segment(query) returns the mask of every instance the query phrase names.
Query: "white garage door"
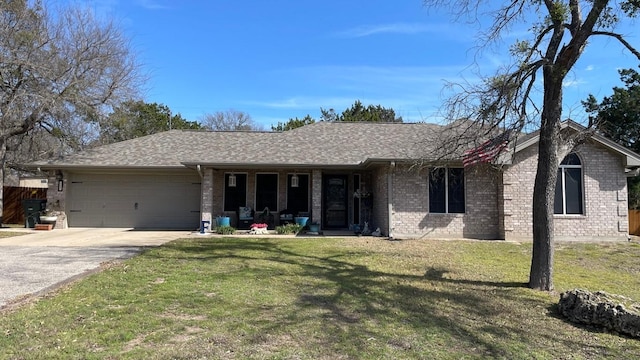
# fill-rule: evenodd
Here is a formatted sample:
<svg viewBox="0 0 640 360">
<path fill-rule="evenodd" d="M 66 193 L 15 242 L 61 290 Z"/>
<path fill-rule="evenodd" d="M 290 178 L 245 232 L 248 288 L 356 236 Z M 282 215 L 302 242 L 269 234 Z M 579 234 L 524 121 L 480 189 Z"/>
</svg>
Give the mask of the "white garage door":
<svg viewBox="0 0 640 360">
<path fill-rule="evenodd" d="M 200 214 L 200 177 L 196 175 L 152 175 L 146 174 L 122 175 L 70 174 L 67 204 L 69 227 L 112 227 L 168 229 L 198 229 Z"/>
</svg>

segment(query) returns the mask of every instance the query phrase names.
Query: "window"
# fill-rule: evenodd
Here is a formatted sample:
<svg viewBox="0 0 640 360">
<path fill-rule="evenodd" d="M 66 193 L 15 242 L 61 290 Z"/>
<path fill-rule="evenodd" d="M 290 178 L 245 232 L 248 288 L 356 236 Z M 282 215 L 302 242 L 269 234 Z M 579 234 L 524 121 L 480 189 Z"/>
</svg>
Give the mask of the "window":
<svg viewBox="0 0 640 360">
<path fill-rule="evenodd" d="M 464 168 L 438 168 L 430 170 L 429 177 L 429 212 L 434 213 L 465 213 Z"/>
<path fill-rule="evenodd" d="M 224 211 L 237 211 L 239 207 L 246 206 L 246 197 L 247 175 L 234 173 L 235 179 L 235 186 L 230 186 L 229 180 L 230 174 L 225 174 L 224 187 Z"/>
<path fill-rule="evenodd" d="M 298 178 L 298 186 L 293 188 L 292 184 L 291 179 L 293 175 L 288 175 L 287 190 L 287 209 L 290 213 L 295 215 L 301 212 L 309 212 L 309 174 L 295 174 Z"/>
<path fill-rule="evenodd" d="M 278 211 L 278 174 L 256 174 L 256 211 L 262 211 L 268 207 L 270 211 Z"/>
<path fill-rule="evenodd" d="M 583 214 L 583 191 L 582 166 L 579 157 L 573 153 L 566 156 L 561 163 L 558 170 L 555 193 L 554 210 L 554 214 L 568 215 Z"/>
</svg>

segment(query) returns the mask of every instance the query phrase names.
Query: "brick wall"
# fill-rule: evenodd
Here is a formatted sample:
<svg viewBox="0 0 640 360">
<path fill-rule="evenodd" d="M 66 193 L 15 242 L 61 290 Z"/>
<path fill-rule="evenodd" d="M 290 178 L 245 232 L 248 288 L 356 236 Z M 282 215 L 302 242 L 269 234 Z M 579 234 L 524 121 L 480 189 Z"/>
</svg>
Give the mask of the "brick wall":
<svg viewBox="0 0 640 360">
<path fill-rule="evenodd" d="M 201 220 L 210 222 L 210 230 L 213 226 L 214 216 L 213 217 L 214 187 L 214 173 L 212 169 L 204 169 L 203 173 L 201 189 Z"/>
<path fill-rule="evenodd" d="M 504 238 L 508 240 L 510 239 L 531 238 L 532 226 L 532 198 L 534 182 L 536 172 L 537 148 L 535 145 L 523 150 L 514 156 L 513 165 L 506 167 L 503 176 L 504 227 Z"/>
<path fill-rule="evenodd" d="M 313 170 L 311 176 L 311 205 L 310 203 L 312 213 L 311 214 L 311 221 L 321 224 L 322 229 L 322 210 L 321 206 L 322 202 L 322 172 L 319 170 Z"/>
<path fill-rule="evenodd" d="M 537 146 L 532 146 L 516 154 L 513 163 L 501 172 L 482 165 L 465 169 L 465 186 L 466 210 L 464 214 L 429 214 L 428 209 L 428 169 L 414 170 L 404 166 L 381 166 L 361 174 L 363 183 L 373 194 L 373 209 L 369 220 L 371 228 L 380 227 L 384 235 L 392 234 L 396 238 L 420 237 L 502 239 L 513 240 L 530 239 L 532 228 L 532 199 L 537 157 Z M 626 179 L 621 157 L 595 145 L 584 145 L 577 151 L 583 163 L 585 203 L 585 214 L 580 216 L 555 216 L 556 238 L 622 238 L 627 236 L 628 228 Z M 208 170 L 204 172 L 203 188 L 213 188 L 211 192 L 203 191 L 203 217 L 210 208 L 210 216 L 214 217 L 222 213 L 223 200 L 224 170 Z M 298 168 L 298 173 L 308 173 L 310 177 L 310 204 L 313 221 L 321 221 L 322 170 L 306 171 Z M 241 171 L 237 169 L 236 173 L 247 173 L 247 206 L 254 208 L 256 170 Z M 286 208 L 286 176 L 292 171 L 279 171 L 279 210 Z M 224 212 L 229 216 L 235 221 L 235 212 Z M 389 194 L 391 198 L 391 214 L 389 214 Z M 349 219 L 352 220 L 350 200 Z M 353 190 L 351 183 L 348 191 Z M 392 187 L 389 193 L 389 182 Z"/>
<path fill-rule="evenodd" d="M 400 166 L 395 169 L 393 179 L 393 188 L 392 195 L 393 199 L 392 208 L 392 221 L 391 226 L 394 237 L 418 237 L 423 235 L 426 224 L 426 218 L 428 210 L 427 194 L 428 190 L 426 178 L 427 171 L 413 171 L 404 166 Z"/>
<path fill-rule="evenodd" d="M 388 169 L 385 167 L 380 167 L 371 172 L 371 178 L 372 186 L 371 190 L 373 198 L 372 214 L 369 226 L 371 231 L 375 230 L 379 227 L 385 236 L 389 234 L 388 197 Z"/>
<path fill-rule="evenodd" d="M 585 144 L 576 149 L 583 166 L 584 200 L 584 215 L 558 215 L 554 217 L 555 238 L 560 240 L 567 239 L 626 239 L 628 231 L 627 194 L 626 180 L 622 158 L 604 148 L 594 144 Z M 504 173 L 505 233 L 505 239 L 532 239 L 532 205 L 533 189 L 537 160 L 537 146 L 532 146 L 517 154 L 513 163 Z"/>
<path fill-rule="evenodd" d="M 69 173 L 62 173 L 63 185 L 62 191 L 58 191 L 58 178 L 55 172 L 49 172 L 48 180 L 47 203 L 47 209 L 57 212 L 57 220 L 55 226 L 56 229 L 64 229 L 68 228 L 68 222 L 66 210 L 66 197 L 69 184 L 68 179 Z"/>
<path fill-rule="evenodd" d="M 402 166 L 395 170 L 393 181 L 393 205 L 392 228 L 395 237 L 422 237 L 473 238 L 492 239 L 500 237 L 498 195 L 501 178 L 500 173 L 485 166 L 479 166 L 465 170 L 465 187 L 466 209 L 465 214 L 432 214 L 428 212 L 428 170 L 414 171 Z"/>
</svg>

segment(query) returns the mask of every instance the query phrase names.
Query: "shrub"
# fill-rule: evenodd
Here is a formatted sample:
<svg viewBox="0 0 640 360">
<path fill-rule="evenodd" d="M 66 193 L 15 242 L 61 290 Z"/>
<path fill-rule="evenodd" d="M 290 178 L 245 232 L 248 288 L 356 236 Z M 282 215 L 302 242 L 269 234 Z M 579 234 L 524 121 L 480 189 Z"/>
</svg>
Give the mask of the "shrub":
<svg viewBox="0 0 640 360">
<path fill-rule="evenodd" d="M 298 224 L 289 223 L 289 224 L 282 225 L 276 227 L 276 233 L 279 234 L 296 234 L 300 232 L 302 230 L 303 226 Z"/>
<path fill-rule="evenodd" d="M 216 232 L 219 234 L 227 235 L 234 234 L 236 230 L 234 227 L 230 226 L 219 226 L 216 228 Z"/>
</svg>

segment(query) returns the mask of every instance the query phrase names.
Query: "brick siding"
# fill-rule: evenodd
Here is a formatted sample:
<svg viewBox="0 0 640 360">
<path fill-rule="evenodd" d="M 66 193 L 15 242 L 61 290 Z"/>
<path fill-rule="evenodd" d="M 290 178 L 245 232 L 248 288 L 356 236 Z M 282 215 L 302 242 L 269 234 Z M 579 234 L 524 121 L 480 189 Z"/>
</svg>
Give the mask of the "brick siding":
<svg viewBox="0 0 640 360">
<path fill-rule="evenodd" d="M 204 169 L 203 173 L 201 189 L 201 221 L 210 221 L 210 230 L 214 225 L 213 207 L 214 197 L 214 177 L 212 169 Z"/>
<path fill-rule="evenodd" d="M 627 200 L 627 189 L 623 163 L 621 157 L 601 147 L 591 144 L 586 144 L 579 147 L 576 151 L 582 161 L 584 193 L 584 215 L 556 215 L 554 219 L 555 239 L 579 239 L 583 240 L 600 239 L 626 239 L 628 231 Z M 533 189 L 537 160 L 537 146 L 531 146 L 516 155 L 512 165 L 504 172 L 505 238 L 511 240 L 532 239 L 532 207 Z"/>
<path fill-rule="evenodd" d="M 381 167 L 372 171 L 371 181 L 372 183 L 372 214 L 369 226 L 370 230 L 373 231 L 379 227 L 384 235 L 388 235 L 389 231 L 388 200 L 388 179 L 387 175 L 388 171 L 386 167 Z"/>
<path fill-rule="evenodd" d="M 64 229 L 68 228 L 68 222 L 66 210 L 66 196 L 68 189 L 69 183 L 67 179 L 69 174 L 65 173 L 62 174 L 63 186 L 62 191 L 58 191 L 58 179 L 55 172 L 51 171 L 48 176 L 47 209 L 58 212 L 57 219 L 55 226 L 56 229 Z"/>
<path fill-rule="evenodd" d="M 399 238 L 420 238 L 425 237 L 530 240 L 532 231 L 532 200 L 538 148 L 534 145 L 516 154 L 513 163 L 501 171 L 485 165 L 479 165 L 465 169 L 465 214 L 446 214 L 428 213 L 428 169 L 415 170 L 405 166 L 378 166 L 364 172 L 349 172 L 349 192 L 353 191 L 353 173 L 360 174 L 363 185 L 373 194 L 373 207 L 370 216 L 361 218 L 362 222 L 368 219 L 371 230 L 379 226 L 383 234 Z M 596 145 L 583 145 L 577 150 L 583 165 L 584 199 L 585 214 L 576 216 L 555 216 L 554 221 L 556 238 L 589 239 L 626 238 L 628 232 L 627 191 L 623 164 L 620 156 Z M 236 220 L 235 212 L 222 212 L 225 171 L 206 169 L 204 173 L 202 199 L 202 218 L 208 220 L 222 214 L 232 217 L 232 226 Z M 320 222 L 322 218 L 322 170 L 296 169 L 298 173 L 308 174 L 310 182 L 310 208 L 312 220 Z M 254 208 L 256 170 L 234 170 L 247 175 L 247 206 Z M 291 170 L 277 171 L 279 178 L 278 211 L 286 207 L 286 179 Z M 353 202 L 348 200 L 349 224 L 353 221 Z"/>
<path fill-rule="evenodd" d="M 412 238 L 421 237 L 471 238 L 493 239 L 499 237 L 498 185 L 500 178 L 500 173 L 483 166 L 465 170 L 465 192 L 466 210 L 464 214 L 443 214 L 429 213 L 428 208 L 428 169 L 416 171 L 403 167 L 396 169 L 394 177 L 392 229 L 395 237 L 408 237 Z"/>
</svg>

